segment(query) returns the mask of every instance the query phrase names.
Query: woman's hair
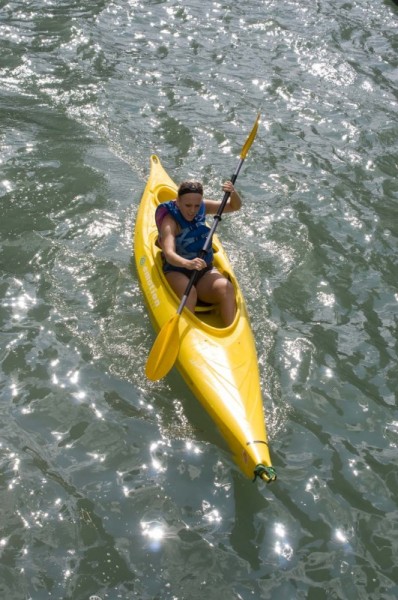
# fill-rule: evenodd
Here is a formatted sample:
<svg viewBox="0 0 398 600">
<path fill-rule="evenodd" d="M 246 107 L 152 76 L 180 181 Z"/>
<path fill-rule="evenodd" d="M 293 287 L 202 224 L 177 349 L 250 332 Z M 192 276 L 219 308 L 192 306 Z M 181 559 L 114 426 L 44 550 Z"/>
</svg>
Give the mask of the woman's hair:
<svg viewBox="0 0 398 600">
<path fill-rule="evenodd" d="M 184 194 L 193 193 L 197 193 L 203 196 L 203 187 L 201 183 L 196 181 L 185 181 L 180 184 L 180 185 L 178 189 L 178 197 L 180 197 L 184 195 Z"/>
</svg>

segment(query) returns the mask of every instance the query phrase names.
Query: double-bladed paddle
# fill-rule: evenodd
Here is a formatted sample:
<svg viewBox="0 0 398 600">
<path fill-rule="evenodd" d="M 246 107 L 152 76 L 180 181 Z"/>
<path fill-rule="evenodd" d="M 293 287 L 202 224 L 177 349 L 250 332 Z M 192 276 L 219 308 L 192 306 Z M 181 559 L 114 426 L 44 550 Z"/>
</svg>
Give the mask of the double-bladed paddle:
<svg viewBox="0 0 398 600">
<path fill-rule="evenodd" d="M 178 307 L 177 312 L 161 329 L 153 345 L 147 360 L 146 369 L 146 374 L 148 378 L 155 381 L 160 379 L 166 375 L 172 368 L 177 358 L 180 345 L 180 340 L 178 324 L 180 316 L 185 305 L 192 287 L 195 283 L 200 272 L 193 271 L 186 289 Z M 225 192 L 217 212 L 214 216 L 214 220 L 203 247 L 199 255 L 203 259 L 211 247 L 213 237 L 231 192 Z M 237 167 L 231 179 L 232 183 L 235 183 L 247 154 L 255 138 L 257 131 L 260 117 L 260 113 L 258 113 L 255 123 L 242 149 Z"/>
</svg>

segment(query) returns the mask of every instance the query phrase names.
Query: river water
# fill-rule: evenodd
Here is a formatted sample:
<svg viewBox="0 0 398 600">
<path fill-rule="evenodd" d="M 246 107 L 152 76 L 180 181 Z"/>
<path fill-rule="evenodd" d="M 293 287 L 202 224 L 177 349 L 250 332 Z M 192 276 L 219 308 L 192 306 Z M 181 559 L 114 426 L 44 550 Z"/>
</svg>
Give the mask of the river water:
<svg viewBox="0 0 398 600">
<path fill-rule="evenodd" d="M 108 600 L 330 599 L 391 600 L 398 597 L 397 346 L 398 302 L 397 30 L 398 6 L 389 0 L 312 1 L 294 0 L 199 1 L 153 0 L 1 0 L 0 5 L 0 124 L 1 271 L 0 598 L 6 600 Z M 243 210 L 224 219 L 218 230 L 243 289 L 255 334 L 272 455 L 279 481 L 268 486 L 245 479 L 235 466 L 217 430 L 175 371 L 158 383 L 147 382 L 143 370 L 154 336 L 137 282 L 132 250 L 135 215 L 148 173 L 149 156 L 155 152 L 176 182 L 191 176 L 203 180 L 208 197 L 220 197 L 220 184 L 233 172 L 241 147 L 260 108 L 263 114 L 260 128 L 237 184 L 244 200 Z"/>
</svg>

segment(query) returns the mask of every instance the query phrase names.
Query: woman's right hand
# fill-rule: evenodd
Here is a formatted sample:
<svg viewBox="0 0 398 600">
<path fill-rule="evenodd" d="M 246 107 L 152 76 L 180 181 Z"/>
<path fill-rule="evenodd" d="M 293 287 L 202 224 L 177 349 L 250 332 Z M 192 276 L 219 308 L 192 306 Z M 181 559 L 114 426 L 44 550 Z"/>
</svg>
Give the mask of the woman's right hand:
<svg viewBox="0 0 398 600">
<path fill-rule="evenodd" d="M 207 265 L 206 261 L 198 257 L 187 261 L 186 268 L 190 270 L 197 270 L 199 271 L 205 268 Z"/>
</svg>

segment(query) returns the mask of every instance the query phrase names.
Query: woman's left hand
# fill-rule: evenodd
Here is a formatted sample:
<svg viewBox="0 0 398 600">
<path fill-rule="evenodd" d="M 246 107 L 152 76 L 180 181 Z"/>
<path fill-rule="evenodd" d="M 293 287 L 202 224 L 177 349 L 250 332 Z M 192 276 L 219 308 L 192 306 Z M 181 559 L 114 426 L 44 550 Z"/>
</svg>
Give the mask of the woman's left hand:
<svg viewBox="0 0 398 600">
<path fill-rule="evenodd" d="M 236 192 L 234 186 L 231 181 L 227 180 L 229 181 L 224 182 L 222 188 L 224 192 L 228 192 L 231 194 L 235 192 Z"/>
</svg>

